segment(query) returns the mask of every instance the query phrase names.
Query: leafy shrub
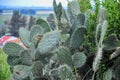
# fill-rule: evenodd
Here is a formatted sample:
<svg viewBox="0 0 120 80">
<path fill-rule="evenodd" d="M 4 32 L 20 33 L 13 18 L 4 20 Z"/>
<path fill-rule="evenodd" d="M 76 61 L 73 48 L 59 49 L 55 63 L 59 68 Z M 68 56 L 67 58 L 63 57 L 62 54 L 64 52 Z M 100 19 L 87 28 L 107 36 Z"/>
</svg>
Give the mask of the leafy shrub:
<svg viewBox="0 0 120 80">
<path fill-rule="evenodd" d="M 85 12 L 90 9 L 92 9 L 90 2 L 90 0 L 78 0 L 80 8 L 80 11 L 84 13 Z"/>
<path fill-rule="evenodd" d="M 2 50 L 1 48 L 0 51 L 0 80 L 8 80 L 10 76 L 11 73 L 10 73 L 9 69 L 10 67 L 6 61 L 7 61 L 7 56 Z"/>
<path fill-rule="evenodd" d="M 120 1 L 116 0 L 105 0 L 102 5 L 106 8 L 107 12 L 107 19 L 109 24 L 107 25 L 109 25 L 107 33 L 107 35 L 112 34 L 114 33 L 114 35 L 115 33 L 120 40 Z"/>
</svg>

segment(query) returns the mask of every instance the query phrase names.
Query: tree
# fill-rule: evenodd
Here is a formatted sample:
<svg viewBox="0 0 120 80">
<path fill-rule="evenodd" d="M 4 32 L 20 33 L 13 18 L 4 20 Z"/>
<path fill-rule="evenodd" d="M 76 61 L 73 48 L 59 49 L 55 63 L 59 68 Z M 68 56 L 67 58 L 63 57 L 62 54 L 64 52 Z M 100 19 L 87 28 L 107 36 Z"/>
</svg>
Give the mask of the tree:
<svg viewBox="0 0 120 80">
<path fill-rule="evenodd" d="M 30 29 L 34 24 L 35 26 L 36 20 L 33 16 L 32 16 L 31 15 L 29 20 L 28 27 L 29 31 Z"/>
<path fill-rule="evenodd" d="M 11 28 L 11 34 L 14 36 L 18 36 L 18 31 L 20 27 L 25 27 L 26 25 L 26 21 L 27 21 L 25 16 L 23 16 L 18 12 L 20 11 L 13 11 L 13 14 L 11 19 L 11 23 L 12 27 Z"/>
<path fill-rule="evenodd" d="M 25 27 L 27 23 L 26 24 L 27 20 L 27 17 L 26 16 L 22 16 L 22 17 L 20 21 L 22 27 Z"/>
</svg>

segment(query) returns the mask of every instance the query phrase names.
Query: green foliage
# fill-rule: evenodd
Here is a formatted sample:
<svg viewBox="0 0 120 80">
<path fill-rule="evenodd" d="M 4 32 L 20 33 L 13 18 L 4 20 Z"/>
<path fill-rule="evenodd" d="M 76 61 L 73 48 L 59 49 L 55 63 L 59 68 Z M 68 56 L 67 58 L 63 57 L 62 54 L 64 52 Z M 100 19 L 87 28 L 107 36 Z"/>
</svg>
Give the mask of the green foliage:
<svg viewBox="0 0 120 80">
<path fill-rule="evenodd" d="M 79 2 L 79 4 L 82 10 L 83 9 L 82 13 L 83 12 L 86 13 L 87 18 L 86 23 L 87 29 L 87 33 L 85 37 L 84 46 L 86 47 L 89 54 L 86 55 L 90 55 L 93 54 L 96 52 L 96 44 L 95 40 L 96 28 L 98 22 L 97 22 L 99 10 L 100 4 L 99 0 L 93 0 L 95 1 L 95 5 L 94 6 L 95 10 L 93 11 L 92 9 L 91 11 L 90 0 L 78 0 Z"/>
<path fill-rule="evenodd" d="M 92 12 L 90 12 L 87 16 L 87 23 L 86 21 L 87 31 L 85 37 L 84 46 L 89 48 L 87 49 L 89 54 L 88 55 L 91 53 L 92 54 L 94 54 L 96 50 L 95 48 L 96 46 L 95 38 L 96 28 L 96 24 L 97 26 L 96 21 L 96 15 L 95 17 L 96 13 Z"/>
<path fill-rule="evenodd" d="M 120 27 L 119 29 L 120 23 L 120 2 L 117 0 L 105 0 L 105 3 L 104 1 L 102 5 L 106 8 L 107 12 L 107 19 L 109 24 L 108 25 L 107 35 L 112 34 L 116 34 L 119 39 L 120 39 L 120 34 L 119 36 L 120 32 Z"/>
<path fill-rule="evenodd" d="M 86 10 L 87 12 L 87 10 L 92 8 L 90 2 L 90 0 L 78 0 L 80 8 L 80 11 L 84 13 Z"/>
<path fill-rule="evenodd" d="M 0 49 L 0 80 L 8 80 L 10 76 L 10 74 L 11 74 L 9 69 L 10 67 L 6 61 L 7 61 L 7 55 L 2 51 L 4 50 Z"/>
</svg>

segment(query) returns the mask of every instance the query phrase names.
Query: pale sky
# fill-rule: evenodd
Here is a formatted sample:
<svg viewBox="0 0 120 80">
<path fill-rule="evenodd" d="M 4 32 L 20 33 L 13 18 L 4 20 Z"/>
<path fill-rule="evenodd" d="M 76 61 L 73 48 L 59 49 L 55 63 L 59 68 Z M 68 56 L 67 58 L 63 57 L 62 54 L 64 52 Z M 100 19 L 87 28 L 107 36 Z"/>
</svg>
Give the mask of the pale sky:
<svg viewBox="0 0 120 80">
<path fill-rule="evenodd" d="M 52 4 L 53 0 L 0 0 L 0 7 L 1 5 L 10 6 L 39 6 L 48 7 L 52 7 Z M 68 6 L 67 5 L 67 0 L 56 0 L 57 4 L 59 2 L 61 2 L 64 7 Z"/>
</svg>

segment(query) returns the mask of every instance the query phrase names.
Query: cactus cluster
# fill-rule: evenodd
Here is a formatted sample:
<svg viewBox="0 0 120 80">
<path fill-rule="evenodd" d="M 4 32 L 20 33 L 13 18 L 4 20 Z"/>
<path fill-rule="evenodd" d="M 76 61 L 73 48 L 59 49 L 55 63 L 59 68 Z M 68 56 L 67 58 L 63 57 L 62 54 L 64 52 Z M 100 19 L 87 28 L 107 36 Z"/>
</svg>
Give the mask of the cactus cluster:
<svg viewBox="0 0 120 80">
<path fill-rule="evenodd" d="M 19 30 L 19 34 L 21 39 L 25 46 L 25 48 L 24 48 L 19 45 L 15 43 L 10 42 L 6 43 L 4 47 L 3 48 L 4 52 L 8 55 L 7 61 L 11 67 L 12 76 L 11 74 L 11 80 L 34 80 L 39 77 L 39 79 L 44 76 L 43 73 L 44 66 L 48 63 L 49 63 L 49 60 L 52 54 L 51 51 L 58 45 L 60 38 L 60 31 L 58 30 L 51 31 L 48 24 L 44 20 L 40 20 L 43 21 L 41 25 L 35 25 L 32 27 L 30 31 L 24 28 L 20 28 Z M 46 28 L 43 26 L 42 25 L 43 24 L 47 24 Z"/>
<path fill-rule="evenodd" d="M 97 22 L 95 39 L 96 45 L 96 55 L 94 59 L 93 64 L 92 66 L 88 65 L 89 56 L 85 55 L 88 54 L 85 47 L 84 46 L 85 37 L 88 27 L 86 27 L 86 15 L 80 12 L 79 5 L 76 0 L 69 2 L 68 7 L 68 12 L 66 12 L 62 6 L 61 2 L 57 5 L 55 0 L 53 2 L 54 11 L 56 16 L 56 29 L 52 30 L 49 25 L 46 21 L 42 19 L 38 19 L 36 22 L 36 25 L 33 26 L 30 30 L 30 31 L 24 28 L 20 28 L 19 31 L 19 35 L 21 39 L 25 46 L 25 48 L 24 48 L 19 45 L 15 43 L 11 43 L 11 42 L 5 44 L 3 48 L 4 52 L 8 55 L 7 61 L 11 67 L 10 69 L 12 73 L 11 78 L 11 80 L 83 80 L 90 79 L 95 80 L 93 79 L 100 75 L 99 74 L 100 65 L 102 64 L 102 59 L 104 59 L 104 53 L 107 52 L 112 51 L 113 53 L 114 54 L 109 54 L 109 57 L 107 61 L 104 62 L 110 61 L 114 61 L 112 67 L 106 67 L 108 68 L 104 71 L 102 79 L 100 77 L 99 80 L 105 80 L 115 78 L 120 79 L 118 74 L 116 73 L 119 73 L 119 65 L 120 67 L 119 60 L 120 50 L 119 46 L 119 42 L 120 42 L 116 37 L 116 35 L 112 34 L 105 38 L 105 34 L 107 29 L 107 26 L 106 13 L 104 8 L 100 9 Z M 83 69 L 83 72 L 85 68 L 90 70 L 84 73 L 86 74 L 81 74 L 80 69 Z M 87 75 L 91 72 L 92 76 L 88 77 Z M 117 59 L 115 60 L 112 59 Z"/>
<path fill-rule="evenodd" d="M 86 17 L 87 18 L 85 14 L 81 13 L 77 0 L 75 0 L 68 3 L 68 13 L 64 11 L 64 13 L 62 10 L 58 12 L 55 11 L 59 10 L 61 6 L 60 7 L 56 5 L 55 1 L 54 2 L 55 5 L 53 5 L 54 7 L 55 15 L 60 18 L 58 19 L 57 17 L 58 23 L 65 24 L 60 20 L 63 18 L 62 15 L 68 15 L 63 17 L 68 21 L 67 23 L 66 21 L 66 26 L 69 22 L 69 27 L 70 31 L 66 33 L 63 33 L 67 35 L 69 34 L 69 35 L 65 41 L 64 39 L 64 43 L 68 45 L 61 45 L 63 46 L 67 46 L 67 48 L 64 47 L 60 49 L 57 55 L 58 55 L 58 59 L 60 60 L 61 64 L 65 64 L 70 65 L 68 66 L 76 72 L 76 68 L 82 68 L 82 66 L 86 65 L 86 60 L 90 57 L 84 54 L 86 53 L 88 54 L 90 53 L 87 53 L 86 48 L 84 46 L 85 37 L 84 37 L 86 34 L 88 26 L 84 25 L 87 23 Z M 101 80 L 110 79 L 110 80 L 114 78 L 113 74 L 114 75 L 118 77 L 116 78 L 119 79 L 118 75 L 115 73 L 119 73 L 116 71 L 120 69 L 118 67 L 119 65 L 116 60 L 115 62 L 114 59 L 118 58 L 120 54 L 119 55 L 119 50 L 120 42 L 117 38 L 115 34 L 112 34 L 107 37 L 106 38 L 106 34 L 108 23 L 106 17 L 107 13 L 105 8 L 100 8 L 98 12 L 98 15 L 96 23 L 97 23 L 96 30 L 95 40 L 94 40 L 96 44 L 96 52 L 92 67 L 92 71 L 94 72 L 92 77 L 90 77 L 92 80 L 102 74 L 99 74 L 99 70 L 101 70 L 100 68 L 103 63 L 104 62 L 111 61 L 109 62 L 113 61 L 113 63 L 118 65 L 116 69 L 115 67 L 115 71 L 113 68 L 107 66 L 109 64 L 103 64 L 106 65 L 106 69 L 105 68 L 104 75 L 102 72 L 103 77 L 101 78 L 96 78 Z M 109 57 L 107 61 L 101 59 L 104 59 L 105 55 L 106 55 L 105 52 L 109 53 L 110 51 L 110 55 L 109 56 L 107 55 Z M 60 25 L 58 24 L 58 28 L 62 30 L 63 32 L 63 29 L 59 28 L 59 25 L 61 28 L 61 26 L 65 27 L 64 25 Z M 70 80 L 74 80 L 73 78 L 69 78 Z M 71 53 L 72 58 L 71 60 L 70 55 Z M 83 77 L 81 76 L 83 75 L 79 74 L 80 77 Z M 111 51 L 114 51 L 112 55 Z M 88 73 L 86 71 L 86 74 L 84 76 Z M 74 70 L 73 68 L 74 65 Z M 62 7 L 61 9 L 63 9 Z M 59 12 L 59 16 L 58 14 Z M 64 49 L 64 53 L 63 51 Z M 113 65 L 111 66 L 113 67 Z M 71 51 L 68 51 L 69 50 Z M 84 77 L 83 78 L 84 80 Z"/>
</svg>

